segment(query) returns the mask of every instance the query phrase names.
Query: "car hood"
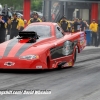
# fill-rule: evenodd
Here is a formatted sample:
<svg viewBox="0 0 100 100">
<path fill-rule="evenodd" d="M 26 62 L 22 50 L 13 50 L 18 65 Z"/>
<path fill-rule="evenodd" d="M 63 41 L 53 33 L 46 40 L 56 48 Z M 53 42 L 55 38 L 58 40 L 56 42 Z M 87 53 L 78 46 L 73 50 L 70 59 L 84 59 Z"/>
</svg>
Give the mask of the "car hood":
<svg viewBox="0 0 100 100">
<path fill-rule="evenodd" d="M 20 42 L 17 41 L 19 40 L 15 38 L 11 40 L 3 43 L 1 44 L 0 45 L 0 58 L 1 56 L 6 57 L 19 57 L 21 55 L 31 54 L 34 53 L 32 54 L 40 52 L 43 50 L 43 51 L 48 47 L 53 44 L 50 44 L 51 40 L 52 42 L 56 40 L 53 38 L 40 38 L 36 41 L 38 42 L 32 43 L 26 43 L 29 41 L 27 39 Z"/>
</svg>

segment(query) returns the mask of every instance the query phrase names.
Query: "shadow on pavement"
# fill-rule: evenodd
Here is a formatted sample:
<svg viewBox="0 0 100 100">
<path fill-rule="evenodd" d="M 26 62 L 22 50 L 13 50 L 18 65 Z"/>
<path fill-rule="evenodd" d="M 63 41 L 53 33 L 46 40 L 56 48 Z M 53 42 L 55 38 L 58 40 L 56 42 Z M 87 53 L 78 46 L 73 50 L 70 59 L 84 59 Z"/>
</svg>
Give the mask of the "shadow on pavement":
<svg viewBox="0 0 100 100">
<path fill-rule="evenodd" d="M 32 70 L 27 69 L 27 70 L 13 69 L 0 69 L 0 73 L 7 73 L 20 74 L 37 74 L 48 73 L 56 71 L 68 70 L 72 69 L 71 70 L 75 67 L 66 67 L 68 68 L 56 69 L 52 69 L 38 70 L 34 70 L 30 69 Z"/>
</svg>

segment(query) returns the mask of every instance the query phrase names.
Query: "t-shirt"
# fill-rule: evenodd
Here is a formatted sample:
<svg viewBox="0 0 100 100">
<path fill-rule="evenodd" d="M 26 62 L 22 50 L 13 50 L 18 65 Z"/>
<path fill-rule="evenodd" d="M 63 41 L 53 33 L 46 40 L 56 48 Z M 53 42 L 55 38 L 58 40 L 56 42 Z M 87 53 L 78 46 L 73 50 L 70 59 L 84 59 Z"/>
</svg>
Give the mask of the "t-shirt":
<svg viewBox="0 0 100 100">
<path fill-rule="evenodd" d="M 61 26 L 65 33 L 66 31 L 67 33 L 68 29 L 67 31 L 68 23 L 69 22 L 63 21 L 61 22 Z"/>
<path fill-rule="evenodd" d="M 75 32 L 76 32 L 80 30 L 80 23 L 76 22 L 73 23 L 74 31 Z"/>
<path fill-rule="evenodd" d="M 17 28 L 19 21 L 20 20 L 14 19 L 13 19 L 11 23 L 12 30 L 18 29 Z"/>
<path fill-rule="evenodd" d="M 86 26 L 84 22 L 82 21 L 81 20 L 80 25 L 81 31 L 84 31 L 84 27 Z"/>
<path fill-rule="evenodd" d="M 90 30 L 94 32 L 97 32 L 98 30 L 98 24 L 96 23 L 91 23 L 90 26 Z"/>
</svg>

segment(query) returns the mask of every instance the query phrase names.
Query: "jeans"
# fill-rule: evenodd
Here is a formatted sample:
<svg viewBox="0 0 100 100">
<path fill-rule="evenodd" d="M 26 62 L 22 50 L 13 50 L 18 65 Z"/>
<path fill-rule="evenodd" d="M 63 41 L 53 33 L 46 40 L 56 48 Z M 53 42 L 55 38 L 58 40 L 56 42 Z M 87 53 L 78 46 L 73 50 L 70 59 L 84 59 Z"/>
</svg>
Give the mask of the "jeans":
<svg viewBox="0 0 100 100">
<path fill-rule="evenodd" d="M 92 45 L 97 46 L 98 46 L 97 36 L 97 32 L 92 32 Z"/>
<path fill-rule="evenodd" d="M 99 29 L 98 36 L 98 45 L 100 45 L 100 31 Z"/>
</svg>

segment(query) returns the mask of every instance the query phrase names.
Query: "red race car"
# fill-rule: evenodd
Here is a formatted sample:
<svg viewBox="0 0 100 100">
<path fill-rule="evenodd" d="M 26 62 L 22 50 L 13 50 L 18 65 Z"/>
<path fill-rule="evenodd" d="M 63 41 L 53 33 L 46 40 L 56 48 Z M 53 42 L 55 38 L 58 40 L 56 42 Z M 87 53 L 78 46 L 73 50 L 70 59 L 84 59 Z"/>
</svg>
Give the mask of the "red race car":
<svg viewBox="0 0 100 100">
<path fill-rule="evenodd" d="M 67 67 L 71 67 L 74 65 L 76 58 L 77 52 L 79 53 L 83 50 L 86 45 L 86 36 L 85 32 L 69 33 L 64 33 L 63 31 L 57 23 L 47 22 L 41 22 L 39 23 L 33 23 L 28 26 L 21 32 L 19 32 L 19 35 L 13 39 L 0 44 L 0 69 L 50 69 Z"/>
</svg>

